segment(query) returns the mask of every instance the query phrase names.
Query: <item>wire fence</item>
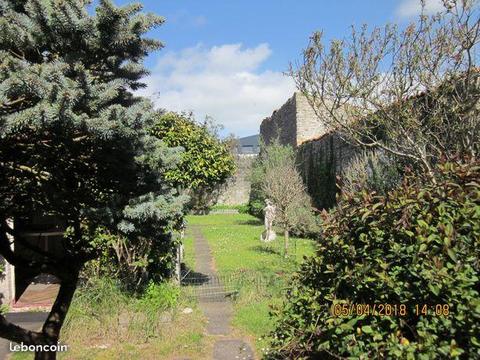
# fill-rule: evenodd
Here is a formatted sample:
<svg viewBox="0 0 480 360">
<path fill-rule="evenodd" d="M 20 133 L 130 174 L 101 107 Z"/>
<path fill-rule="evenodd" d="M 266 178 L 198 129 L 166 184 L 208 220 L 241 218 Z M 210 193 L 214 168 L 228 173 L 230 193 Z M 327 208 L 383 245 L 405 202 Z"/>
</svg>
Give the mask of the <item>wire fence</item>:
<svg viewBox="0 0 480 360">
<path fill-rule="evenodd" d="M 263 291 L 269 287 L 276 287 L 282 282 L 281 275 L 275 274 L 266 275 L 258 271 L 241 271 L 218 274 L 203 274 L 190 271 L 182 273 L 182 280 L 181 284 L 186 290 L 187 296 L 195 297 L 201 300 L 221 301 L 229 297 L 235 299 L 241 291 L 247 289 L 258 293 Z"/>
</svg>

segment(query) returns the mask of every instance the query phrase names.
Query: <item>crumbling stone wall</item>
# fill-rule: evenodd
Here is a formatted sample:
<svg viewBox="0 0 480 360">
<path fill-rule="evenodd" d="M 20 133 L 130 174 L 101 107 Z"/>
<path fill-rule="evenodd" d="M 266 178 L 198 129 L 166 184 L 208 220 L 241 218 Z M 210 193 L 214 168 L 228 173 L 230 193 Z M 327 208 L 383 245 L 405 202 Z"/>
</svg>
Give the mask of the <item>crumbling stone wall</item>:
<svg viewBox="0 0 480 360">
<path fill-rule="evenodd" d="M 325 127 L 322 122 L 308 102 L 308 100 L 300 93 L 298 92 L 294 95 L 296 103 L 296 124 L 297 129 L 296 140 L 297 146 L 299 146 L 305 142 L 323 136 L 326 132 Z"/>
<path fill-rule="evenodd" d="M 273 112 L 272 116 L 263 120 L 260 127 L 260 133 L 263 140 L 266 144 L 271 143 L 277 137 L 281 144 L 288 145 L 295 147 L 300 145 L 306 141 L 319 137 L 325 134 L 325 129 L 321 121 L 312 108 L 305 97 L 297 91 L 281 108 Z"/>
<path fill-rule="evenodd" d="M 295 146 L 297 145 L 297 124 L 296 120 L 297 116 L 296 98 L 295 95 L 289 99 L 281 108 L 273 112 L 272 116 L 263 120 L 260 126 L 260 131 L 261 139 L 267 144 L 269 144 L 277 138 L 278 138 L 281 144 Z"/>
<path fill-rule="evenodd" d="M 355 155 L 357 148 L 343 141 L 337 133 L 327 133 L 322 121 L 309 104 L 307 100 L 302 94 L 297 92 L 278 110 L 273 113 L 271 117 L 264 120 L 260 127 L 260 135 L 267 145 L 277 137 L 282 145 L 290 145 L 295 148 L 299 170 L 307 189 L 316 207 L 320 209 L 334 206 L 337 191 L 336 178 L 348 164 Z"/>
</svg>

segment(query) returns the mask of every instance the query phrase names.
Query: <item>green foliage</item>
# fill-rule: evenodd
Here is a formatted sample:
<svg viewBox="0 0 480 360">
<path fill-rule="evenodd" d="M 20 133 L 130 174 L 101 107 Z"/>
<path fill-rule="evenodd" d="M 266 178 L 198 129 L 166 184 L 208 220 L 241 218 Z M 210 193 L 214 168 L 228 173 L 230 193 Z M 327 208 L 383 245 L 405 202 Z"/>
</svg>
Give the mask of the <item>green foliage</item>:
<svg viewBox="0 0 480 360">
<path fill-rule="evenodd" d="M 0 206 L 0 225 L 5 227 L 5 219 L 27 220 L 34 214 L 53 215 L 70 228 L 64 245 L 66 258 L 61 261 L 68 265 L 70 274 L 76 274 L 84 263 L 98 256 L 103 249 L 90 241 L 98 227 L 103 226 L 114 233 L 120 233 L 132 246 L 150 238 L 150 247 L 155 249 L 158 242 L 181 221 L 185 199 L 163 180 L 180 159 L 179 150 L 170 148 L 149 133 L 154 123 L 155 114 L 151 102 L 133 95 L 133 91 L 144 86 L 140 80 L 147 73 L 141 61 L 149 52 L 161 48 L 161 42 L 143 37 L 145 33 L 164 22 L 161 17 L 141 13 L 141 5 L 117 7 L 107 0 L 100 1 L 92 15 L 87 9 L 88 1 L 33 1 L 24 2 L 5 0 L 0 2 L 0 195 L 3 200 Z M 64 268 L 57 276 L 67 275 Z M 32 265 L 27 261 L 21 261 L 26 266 Z M 3 253 L 9 250 L 2 245 Z M 49 271 L 58 272 L 50 266 Z M 16 254 L 7 254 L 10 259 Z"/>
<path fill-rule="evenodd" d="M 164 234 L 154 240 L 143 238 L 134 242 L 121 235 L 110 232 L 104 228 L 98 228 L 92 238 L 90 245 L 96 249 L 99 257 L 87 263 L 82 272 L 82 278 L 93 278 L 106 277 L 114 279 L 120 282 L 124 288 L 133 291 L 138 291 L 145 288 L 151 280 L 160 281 L 164 280 L 170 277 L 171 271 L 174 267 L 175 255 L 172 249 L 174 249 L 174 237 L 169 234 Z"/>
<path fill-rule="evenodd" d="M 305 235 L 318 232 L 318 226 L 317 219 L 313 211 L 310 198 L 306 191 L 299 173 L 296 167 L 295 158 L 295 153 L 292 147 L 281 145 L 277 140 L 271 144 L 263 147 L 261 153 L 253 165 L 251 177 L 252 184 L 249 205 L 250 213 L 260 218 L 263 218 L 263 209 L 265 206 L 265 199 L 268 198 L 273 201 L 276 207 L 276 224 L 281 225 L 284 229 L 299 235 Z"/>
<path fill-rule="evenodd" d="M 0 307 L 0 315 L 3 315 L 9 312 L 10 311 L 10 307 L 6 304 L 1 304 Z"/>
<path fill-rule="evenodd" d="M 88 9 L 90 1 L 56 0 L 0 0 L 0 199 L 0 254 L 17 267 L 32 275 L 44 272 L 56 275 L 61 281 L 58 304 L 65 304 L 54 309 L 55 325 L 48 322 L 34 342 L 56 342 L 79 274 L 84 264 L 105 252 L 104 244 L 92 240 L 100 227 L 119 235 L 127 249 L 140 248 L 149 253 L 148 257 L 133 260 L 148 263 L 146 275 L 154 275 L 168 270 L 173 243 L 169 233 L 181 224 L 186 197 L 180 195 L 165 179 L 166 175 L 180 160 L 180 149 L 171 148 L 150 133 L 156 114 L 150 101 L 134 95 L 134 91 L 145 86 L 140 80 L 148 73 L 141 62 L 148 53 L 163 47 L 159 41 L 145 37 L 147 32 L 163 23 L 162 17 L 141 12 L 142 6 L 138 4 L 117 7 L 109 0 L 98 1 L 94 9 Z M 15 229 L 8 228 L 7 218 L 28 223 L 35 216 L 53 216 L 67 230 L 60 246 L 47 254 L 21 237 L 16 237 L 16 251 L 11 251 L 6 232 L 15 235 Z M 23 244 L 30 252 L 17 251 Z"/>
<path fill-rule="evenodd" d="M 263 218 L 263 209 L 265 206 L 265 200 L 267 197 L 262 186 L 267 169 L 281 167 L 282 165 L 289 164 L 295 161 L 295 154 L 293 148 L 290 146 L 283 146 L 277 140 L 268 146 L 262 145 L 262 151 L 255 161 L 252 167 L 251 180 L 251 190 L 249 202 L 249 213 L 259 218 Z"/>
<path fill-rule="evenodd" d="M 343 357 L 366 358 L 401 358 L 409 359 L 454 358 L 470 359 L 480 357 L 480 264 L 478 254 L 480 243 L 480 163 L 464 165 L 444 164 L 438 168 L 438 182 L 422 184 L 414 176 L 408 176 L 401 187 L 385 196 L 376 196 L 366 192 L 344 195 L 338 208 L 325 220 L 324 233 L 316 256 L 305 262 L 292 285 L 282 308 L 277 310 L 278 324 L 272 336 L 272 359 L 333 358 Z M 329 309 L 334 303 L 347 304 L 381 304 L 406 305 L 406 315 L 387 316 L 371 315 L 334 317 Z M 449 306 L 449 315 L 435 315 L 436 304 Z M 416 314 L 416 306 L 429 305 L 428 314 Z"/>
<path fill-rule="evenodd" d="M 180 147 L 185 150 L 182 154 L 180 163 L 175 167 L 166 172 L 165 177 L 169 181 L 176 186 L 192 189 L 202 188 L 212 188 L 216 185 L 222 183 L 234 173 L 235 169 L 235 162 L 229 150 L 228 143 L 220 140 L 213 130 L 209 128 L 208 123 L 198 124 L 191 116 L 170 112 L 158 116 L 152 133 L 170 147 Z"/>
<path fill-rule="evenodd" d="M 150 282 L 146 288 L 143 295 L 140 299 L 139 304 L 141 307 L 155 311 L 164 311 L 173 308 L 177 305 L 180 293 L 180 289 L 176 286 L 170 283 L 160 283 Z"/>
</svg>

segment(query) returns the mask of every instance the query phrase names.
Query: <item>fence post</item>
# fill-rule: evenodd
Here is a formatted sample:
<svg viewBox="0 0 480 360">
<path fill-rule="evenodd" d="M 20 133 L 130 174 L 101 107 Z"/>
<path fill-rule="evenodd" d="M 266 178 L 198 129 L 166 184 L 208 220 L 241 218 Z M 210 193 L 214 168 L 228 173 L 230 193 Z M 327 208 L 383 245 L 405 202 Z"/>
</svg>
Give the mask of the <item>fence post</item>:
<svg viewBox="0 0 480 360">
<path fill-rule="evenodd" d="M 181 270 L 181 265 L 183 258 L 183 242 L 185 231 L 185 224 L 182 224 L 182 226 L 179 232 L 180 236 L 180 240 L 177 244 L 176 249 L 176 271 L 175 269 L 176 275 L 176 279 L 179 286 L 181 286 L 182 277 Z"/>
</svg>

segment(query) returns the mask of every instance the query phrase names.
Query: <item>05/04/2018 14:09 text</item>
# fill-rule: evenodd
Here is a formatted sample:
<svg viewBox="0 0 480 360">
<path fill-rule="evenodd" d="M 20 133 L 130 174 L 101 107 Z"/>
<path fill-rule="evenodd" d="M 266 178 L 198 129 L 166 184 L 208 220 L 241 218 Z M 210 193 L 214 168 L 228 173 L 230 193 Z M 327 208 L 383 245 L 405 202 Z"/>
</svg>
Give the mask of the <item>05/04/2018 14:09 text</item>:
<svg viewBox="0 0 480 360">
<path fill-rule="evenodd" d="M 370 316 L 406 316 L 412 314 L 412 313 L 418 316 L 425 316 L 429 315 L 436 316 L 448 316 L 450 313 L 450 306 L 447 304 L 435 304 L 431 305 L 427 304 L 417 304 L 413 305 L 383 303 L 377 304 L 358 304 L 336 303 L 331 306 L 330 311 L 334 317 L 359 316 L 365 315 Z"/>
</svg>

